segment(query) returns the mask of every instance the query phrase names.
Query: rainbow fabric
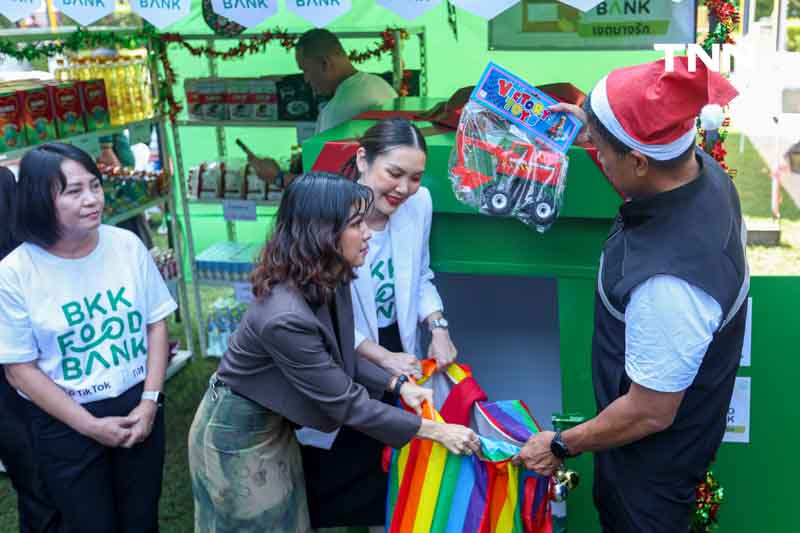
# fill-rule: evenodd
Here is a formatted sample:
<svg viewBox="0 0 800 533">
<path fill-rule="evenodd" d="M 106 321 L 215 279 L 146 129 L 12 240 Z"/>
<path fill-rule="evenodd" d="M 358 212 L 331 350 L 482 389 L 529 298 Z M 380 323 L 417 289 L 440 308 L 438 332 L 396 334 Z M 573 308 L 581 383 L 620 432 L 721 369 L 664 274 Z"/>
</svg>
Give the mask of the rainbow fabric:
<svg viewBox="0 0 800 533">
<path fill-rule="evenodd" d="M 514 467 L 508 459 L 516 454 L 530 435 L 540 430 L 523 401 L 473 401 L 469 407 L 476 422 L 473 427 L 481 437 L 482 457 L 452 455 L 442 444 L 416 438 L 400 450 L 393 450 L 389 470 L 389 492 L 387 506 L 387 532 L 395 533 L 552 533 L 552 523 L 549 500 L 551 479 Z M 450 365 L 446 375 L 452 386 L 451 394 L 472 375 L 465 365 Z M 431 410 L 428 416 L 438 421 L 445 421 L 439 412 Z M 424 366 L 427 376 L 419 382 L 427 381 L 431 368 Z M 443 388 L 433 386 L 435 393 Z"/>
</svg>

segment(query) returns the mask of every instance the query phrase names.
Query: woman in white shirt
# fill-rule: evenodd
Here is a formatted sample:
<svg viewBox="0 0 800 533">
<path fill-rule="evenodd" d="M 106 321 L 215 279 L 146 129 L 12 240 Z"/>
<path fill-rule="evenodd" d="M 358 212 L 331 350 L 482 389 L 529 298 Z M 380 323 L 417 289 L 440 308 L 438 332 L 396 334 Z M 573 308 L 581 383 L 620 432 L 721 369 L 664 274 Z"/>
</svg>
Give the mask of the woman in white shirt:
<svg viewBox="0 0 800 533">
<path fill-rule="evenodd" d="M 36 147 L 22 159 L 19 172 L 15 234 L 22 244 L 0 262 L 0 360 L 10 384 L 27 400 L 26 409 L 36 454 L 45 484 L 69 531 L 94 532 L 157 532 L 158 500 L 160 495 L 164 454 L 164 425 L 161 393 L 168 361 L 166 317 L 177 307 L 144 245 L 129 231 L 101 224 L 104 202 L 100 171 L 88 154 L 70 145 L 55 143 Z"/>
<path fill-rule="evenodd" d="M 439 367 L 445 367 L 455 360 L 457 351 L 449 335 L 448 324 L 443 315 L 443 302 L 432 282 L 434 276 L 429 263 L 429 241 L 432 212 L 431 194 L 421 183 L 427 156 L 427 147 L 423 136 L 415 125 L 404 119 L 389 119 L 377 123 L 367 130 L 359 141 L 360 147 L 346 172 L 373 190 L 375 198 L 373 209 L 365 220 L 373 233 L 366 262 L 357 272 L 358 278 L 351 284 L 356 324 L 356 344 L 358 353 L 394 374 L 419 375 L 419 365 L 416 356 L 422 354 L 420 326 L 426 325 L 433 338 L 427 348 L 427 357 L 436 359 Z"/>
<path fill-rule="evenodd" d="M 350 284 L 355 322 L 355 343 L 358 354 L 387 370 L 391 375 L 417 377 L 420 373 L 420 364 L 416 354 L 421 354 L 419 326 L 426 323 L 433 336 L 426 353 L 444 367 L 454 361 L 457 351 L 450 338 L 443 312 L 442 301 L 432 281 L 428 250 L 432 208 L 430 192 L 420 184 L 426 163 L 426 144 L 419 130 L 405 119 L 387 119 L 369 128 L 361 139 L 357 154 L 342 172 L 352 178 L 356 178 L 374 192 L 374 205 L 364 219 L 373 235 L 368 244 L 369 250 L 364 264 L 357 269 L 357 278 Z M 383 444 L 345 426 L 340 429 L 330 450 L 323 450 L 307 446 L 302 447 L 303 465 L 312 527 L 357 526 L 378 526 L 370 530 L 379 531 L 384 521 L 387 477 L 380 467 Z M 391 403 L 393 398 L 383 398 Z"/>
</svg>

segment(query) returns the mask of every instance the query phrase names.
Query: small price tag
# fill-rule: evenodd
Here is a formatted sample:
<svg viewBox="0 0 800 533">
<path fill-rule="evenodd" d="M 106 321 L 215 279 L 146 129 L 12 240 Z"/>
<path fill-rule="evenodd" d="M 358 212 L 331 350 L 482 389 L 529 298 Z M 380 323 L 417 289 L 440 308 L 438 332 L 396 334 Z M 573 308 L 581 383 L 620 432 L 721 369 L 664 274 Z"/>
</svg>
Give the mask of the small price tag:
<svg viewBox="0 0 800 533">
<path fill-rule="evenodd" d="M 238 282 L 234 284 L 235 299 L 239 302 L 245 304 L 249 304 L 253 301 L 252 286 L 250 283 Z"/>
<path fill-rule="evenodd" d="M 223 211 L 224 219 L 228 221 L 241 220 L 248 220 L 252 221 L 257 219 L 256 201 L 251 200 L 227 199 L 223 201 Z"/>
<path fill-rule="evenodd" d="M 129 128 L 129 141 L 130 145 L 142 143 L 149 145 L 151 140 L 151 134 L 152 122 L 147 121 L 132 124 Z"/>
<path fill-rule="evenodd" d="M 100 156 L 101 150 L 98 136 L 94 134 L 88 134 L 75 137 L 70 140 L 70 143 L 86 152 L 90 156 L 94 159 L 96 159 Z"/>
</svg>

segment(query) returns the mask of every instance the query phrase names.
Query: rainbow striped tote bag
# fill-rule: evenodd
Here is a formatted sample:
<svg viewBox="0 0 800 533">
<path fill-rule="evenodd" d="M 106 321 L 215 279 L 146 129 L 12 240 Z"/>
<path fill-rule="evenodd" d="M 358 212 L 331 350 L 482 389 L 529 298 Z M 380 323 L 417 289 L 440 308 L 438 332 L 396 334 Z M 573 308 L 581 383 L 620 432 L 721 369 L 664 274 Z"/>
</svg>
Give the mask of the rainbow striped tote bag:
<svg viewBox="0 0 800 533">
<path fill-rule="evenodd" d="M 436 420 L 467 425 L 480 435 L 483 457 L 451 455 L 443 445 L 428 440 L 414 439 L 400 450 L 388 449 L 389 490 L 387 505 L 387 533 L 552 533 L 552 521 L 550 502 L 551 479 L 513 466 L 510 461 L 529 437 L 540 430 L 523 401 L 489 402 L 473 377 L 467 365 L 453 364 L 444 372 L 435 372 L 435 361 L 423 361 L 423 377 L 418 383 L 433 388 L 435 406 L 426 406 L 424 416 Z"/>
</svg>

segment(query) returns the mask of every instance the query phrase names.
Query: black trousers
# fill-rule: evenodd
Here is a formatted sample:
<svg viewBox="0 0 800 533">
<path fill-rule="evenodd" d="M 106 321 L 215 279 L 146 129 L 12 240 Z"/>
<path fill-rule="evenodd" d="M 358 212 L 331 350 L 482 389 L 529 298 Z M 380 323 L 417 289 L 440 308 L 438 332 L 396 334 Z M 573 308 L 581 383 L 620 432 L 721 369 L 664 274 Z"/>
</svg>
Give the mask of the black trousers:
<svg viewBox="0 0 800 533">
<path fill-rule="evenodd" d="M 60 526 L 61 521 L 54 503 L 46 490 L 32 450 L 32 442 L 26 412 L 26 405 L 28 401 L 19 396 L 6 380 L 4 371 L 0 365 L 0 458 L 17 493 L 19 524 L 19 532 L 24 533 L 59 533 L 64 530 Z"/>
<path fill-rule="evenodd" d="M 313 528 L 348 526 L 374 526 L 384 524 L 385 520 L 388 485 L 388 474 L 383 471 L 381 463 L 384 444 L 345 425 L 340 430 L 331 449 L 327 450 L 301 445 L 303 465 L 311 524 Z M 397 352 L 403 351 L 397 323 L 379 330 L 379 343 L 386 349 Z M 398 398 L 388 392 L 381 401 L 395 405 Z"/>
<path fill-rule="evenodd" d="M 47 488 L 60 512 L 68 531 L 78 533 L 158 533 L 158 503 L 161 492 L 165 445 L 164 410 L 159 407 L 151 434 L 142 442 L 130 448 L 110 448 L 82 435 L 30 403 L 28 409 L 30 414 L 35 453 Z M 139 384 L 116 398 L 88 403 L 83 406 L 96 417 L 125 416 L 140 402 L 143 385 Z"/>
</svg>

